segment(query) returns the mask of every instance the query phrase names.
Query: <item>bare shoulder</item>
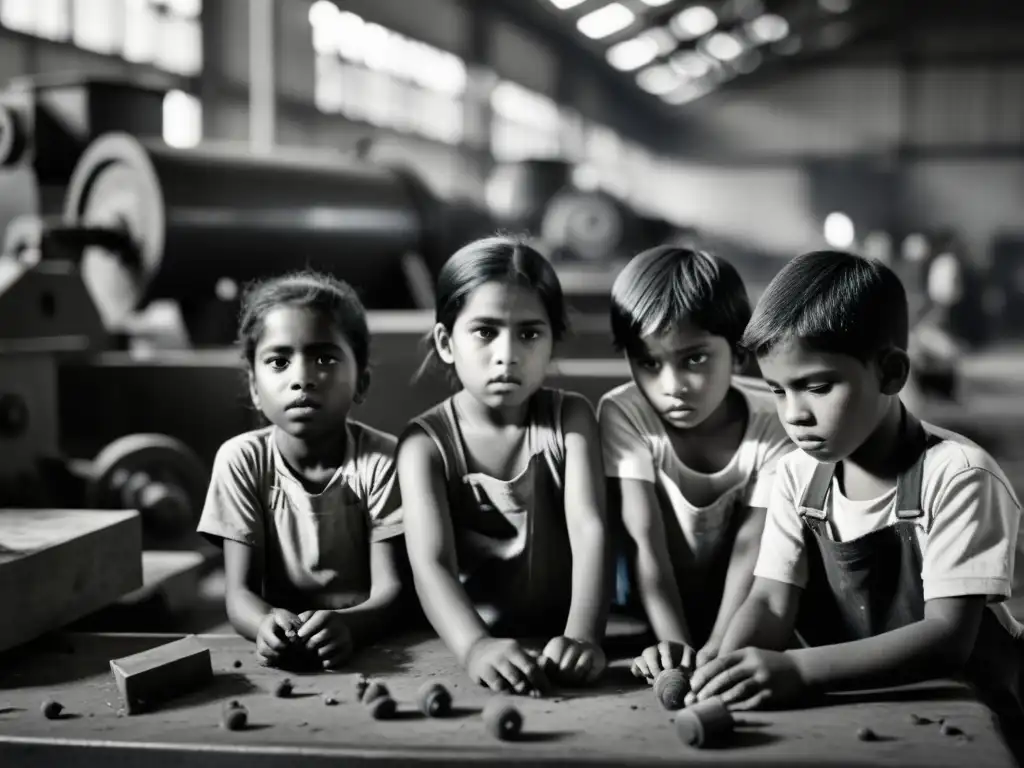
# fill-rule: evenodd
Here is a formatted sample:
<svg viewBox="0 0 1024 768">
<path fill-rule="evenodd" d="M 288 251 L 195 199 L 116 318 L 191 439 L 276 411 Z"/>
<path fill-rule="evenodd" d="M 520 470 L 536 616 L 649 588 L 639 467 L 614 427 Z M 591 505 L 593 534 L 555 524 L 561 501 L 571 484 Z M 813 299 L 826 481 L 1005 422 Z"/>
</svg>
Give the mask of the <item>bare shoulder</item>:
<svg viewBox="0 0 1024 768">
<path fill-rule="evenodd" d="M 397 462 L 400 472 L 418 469 L 432 469 L 439 468 L 443 470 L 443 458 L 440 450 L 435 441 L 422 426 L 412 423 L 404 430 L 398 442 L 397 451 Z"/>
</svg>

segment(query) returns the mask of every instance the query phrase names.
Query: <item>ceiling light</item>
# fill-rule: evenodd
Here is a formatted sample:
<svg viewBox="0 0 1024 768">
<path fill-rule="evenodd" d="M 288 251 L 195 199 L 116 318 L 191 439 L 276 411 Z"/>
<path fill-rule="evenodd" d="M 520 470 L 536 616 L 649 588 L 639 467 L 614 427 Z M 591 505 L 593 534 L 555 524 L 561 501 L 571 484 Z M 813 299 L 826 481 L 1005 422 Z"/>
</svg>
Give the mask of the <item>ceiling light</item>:
<svg viewBox="0 0 1024 768">
<path fill-rule="evenodd" d="M 747 24 L 746 29 L 749 36 L 756 43 L 767 43 L 776 42 L 786 37 L 789 32 L 789 24 L 784 17 L 774 14 L 763 14 Z"/>
<path fill-rule="evenodd" d="M 678 41 L 665 27 L 652 27 L 642 32 L 637 38 L 647 40 L 657 46 L 658 55 L 665 55 L 672 52 L 677 47 Z"/>
<path fill-rule="evenodd" d="M 832 212 L 824 219 L 823 233 L 826 241 L 831 247 L 842 249 L 851 247 L 855 241 L 855 227 L 849 216 L 841 212 Z"/>
<path fill-rule="evenodd" d="M 725 33 L 720 32 L 709 37 L 704 43 L 704 47 L 708 54 L 722 61 L 726 62 L 731 61 L 742 55 L 744 51 L 744 47 L 735 36 Z"/>
<path fill-rule="evenodd" d="M 710 61 L 703 55 L 695 51 L 686 51 L 672 57 L 669 62 L 673 69 L 682 75 L 690 79 L 699 79 L 705 76 L 710 72 L 712 65 Z"/>
<path fill-rule="evenodd" d="M 697 38 L 713 30 L 718 25 L 718 19 L 715 13 L 709 7 L 697 5 L 685 9 L 680 12 L 671 20 L 670 25 L 673 32 L 680 40 L 688 40 Z"/>
<path fill-rule="evenodd" d="M 602 39 L 622 30 L 632 24 L 636 17 L 634 13 L 621 3 L 614 2 L 590 13 L 580 18 L 577 22 L 577 28 L 585 36 L 592 39 Z"/>
<path fill-rule="evenodd" d="M 549 2 L 559 10 L 567 10 L 583 3 L 586 0 L 549 0 Z"/>
<path fill-rule="evenodd" d="M 818 0 L 819 7 L 828 12 L 838 14 L 846 12 L 852 7 L 852 0 Z"/>
<path fill-rule="evenodd" d="M 608 49 L 606 57 L 610 65 L 621 71 L 632 71 L 653 61 L 659 54 L 658 45 L 652 40 L 645 37 L 638 37 L 631 40 L 627 40 L 617 44 Z"/>
<path fill-rule="evenodd" d="M 661 95 L 669 92 L 680 86 L 680 80 L 669 66 L 663 65 L 655 65 L 644 70 L 637 75 L 637 83 L 641 89 L 655 95 Z"/>
<path fill-rule="evenodd" d="M 329 0 L 317 0 L 310 8 L 308 15 L 309 23 L 315 27 L 332 24 L 340 11 L 334 3 Z"/>
<path fill-rule="evenodd" d="M 673 1 L 671 0 L 641 0 L 647 5 L 653 7 L 661 7 Z"/>
</svg>

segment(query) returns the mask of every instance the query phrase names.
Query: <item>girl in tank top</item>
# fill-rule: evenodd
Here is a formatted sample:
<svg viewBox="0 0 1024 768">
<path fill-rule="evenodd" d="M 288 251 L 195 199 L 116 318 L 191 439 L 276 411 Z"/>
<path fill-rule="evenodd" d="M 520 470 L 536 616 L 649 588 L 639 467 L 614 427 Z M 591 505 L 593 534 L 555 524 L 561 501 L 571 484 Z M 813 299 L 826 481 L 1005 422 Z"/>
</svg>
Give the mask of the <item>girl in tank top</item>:
<svg viewBox="0 0 1024 768">
<path fill-rule="evenodd" d="M 470 243 L 450 258 L 438 276 L 432 352 L 458 381 L 460 391 L 412 421 L 400 440 L 398 462 L 409 557 L 419 598 L 430 622 L 473 679 L 495 691 L 544 692 L 551 674 L 568 684 L 594 681 L 607 665 L 601 646 L 607 611 L 605 508 L 599 435 L 593 410 L 582 395 L 542 387 L 555 344 L 567 330 L 562 291 L 553 267 L 536 251 L 518 240 L 499 236 Z M 547 641 L 538 658 L 513 637 L 539 636 Z"/>
</svg>

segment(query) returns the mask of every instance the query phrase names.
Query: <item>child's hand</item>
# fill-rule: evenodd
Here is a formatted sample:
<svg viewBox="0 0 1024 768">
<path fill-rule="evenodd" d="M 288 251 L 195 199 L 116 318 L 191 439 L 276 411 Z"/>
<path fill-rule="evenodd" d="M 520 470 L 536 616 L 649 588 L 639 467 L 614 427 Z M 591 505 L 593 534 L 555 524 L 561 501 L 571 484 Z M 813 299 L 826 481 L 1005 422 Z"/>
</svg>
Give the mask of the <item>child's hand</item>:
<svg viewBox="0 0 1024 768">
<path fill-rule="evenodd" d="M 535 659 L 526 652 L 516 641 L 508 639 L 484 638 L 475 643 L 470 649 L 466 662 L 467 671 L 471 679 L 495 691 L 511 690 L 519 694 L 526 694 L 534 690 L 545 694 L 549 688 L 548 680 Z"/>
<path fill-rule="evenodd" d="M 694 662 L 695 669 L 703 666 L 718 657 L 720 646 L 720 641 L 714 638 L 710 638 L 703 647 L 697 651 Z"/>
<path fill-rule="evenodd" d="M 351 633 L 343 618 L 335 612 L 328 609 L 301 613 L 302 624 L 298 631 L 298 639 L 304 642 L 307 649 L 318 657 L 324 669 L 335 669 L 344 664 L 353 655 L 354 647 Z"/>
<path fill-rule="evenodd" d="M 635 658 L 631 667 L 632 674 L 636 677 L 644 678 L 650 682 L 661 672 L 667 669 L 681 667 L 687 670 L 692 670 L 694 665 L 694 653 L 691 647 L 684 643 L 669 641 L 663 641 L 655 646 L 650 646 L 643 651 L 641 656 Z"/>
<path fill-rule="evenodd" d="M 275 608 L 268 612 L 260 624 L 257 632 L 256 643 L 256 653 L 271 664 L 276 664 L 289 645 L 297 636 L 297 631 L 302 622 L 295 614 L 283 609 Z"/>
<path fill-rule="evenodd" d="M 686 700 L 687 705 L 718 695 L 732 709 L 754 709 L 769 703 L 773 705 L 783 704 L 799 697 L 806 687 L 792 656 L 784 652 L 764 650 L 749 647 L 722 656 L 697 669 L 691 677 L 691 691 Z"/>
<path fill-rule="evenodd" d="M 541 656 L 538 660 L 543 666 L 545 662 L 551 665 L 560 682 L 571 685 L 593 682 L 599 677 L 607 665 L 607 658 L 602 648 L 595 643 L 578 640 L 564 636 L 558 636 L 550 640 L 545 646 Z"/>
</svg>

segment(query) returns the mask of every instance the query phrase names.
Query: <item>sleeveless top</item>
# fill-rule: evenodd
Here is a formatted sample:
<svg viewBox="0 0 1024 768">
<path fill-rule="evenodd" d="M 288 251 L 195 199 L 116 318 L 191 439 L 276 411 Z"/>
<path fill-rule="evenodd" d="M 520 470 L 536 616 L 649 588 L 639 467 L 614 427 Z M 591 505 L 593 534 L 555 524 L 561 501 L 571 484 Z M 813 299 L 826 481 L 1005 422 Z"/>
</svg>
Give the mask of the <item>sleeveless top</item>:
<svg viewBox="0 0 1024 768">
<path fill-rule="evenodd" d="M 470 470 L 453 398 L 449 398 L 410 422 L 432 438 L 443 460 L 459 578 L 470 597 L 487 622 L 499 627 L 506 624 L 519 635 L 531 629 L 564 627 L 571 599 L 572 559 L 564 508 L 565 441 L 561 423 L 563 391 L 543 388 L 531 397 L 524 438 L 527 461 L 521 473 L 507 481 Z"/>
</svg>

